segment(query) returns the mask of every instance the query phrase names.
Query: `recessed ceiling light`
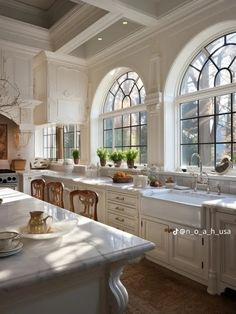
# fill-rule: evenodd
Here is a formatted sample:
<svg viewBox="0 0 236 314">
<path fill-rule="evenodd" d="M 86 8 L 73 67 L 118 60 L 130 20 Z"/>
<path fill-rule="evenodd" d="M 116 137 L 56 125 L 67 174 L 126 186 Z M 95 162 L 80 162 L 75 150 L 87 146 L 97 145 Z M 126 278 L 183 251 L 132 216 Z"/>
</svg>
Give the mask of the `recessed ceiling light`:
<svg viewBox="0 0 236 314">
<path fill-rule="evenodd" d="M 97 37 L 98 41 L 102 41 L 102 37 L 98 37 L 98 39 Z"/>
<path fill-rule="evenodd" d="M 123 21 L 122 23 L 123 25 L 127 25 L 128 23 L 128 21 Z"/>
</svg>

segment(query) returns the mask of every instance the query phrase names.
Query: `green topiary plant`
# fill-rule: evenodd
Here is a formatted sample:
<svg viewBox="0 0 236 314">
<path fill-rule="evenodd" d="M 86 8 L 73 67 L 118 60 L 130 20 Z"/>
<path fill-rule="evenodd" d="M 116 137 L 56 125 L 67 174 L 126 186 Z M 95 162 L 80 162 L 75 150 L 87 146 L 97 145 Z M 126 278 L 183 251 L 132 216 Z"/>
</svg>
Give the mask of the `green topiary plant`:
<svg viewBox="0 0 236 314">
<path fill-rule="evenodd" d="M 74 160 L 75 165 L 76 164 L 80 163 L 79 162 L 80 153 L 78 149 L 73 149 L 72 151 L 72 155 Z"/>
<path fill-rule="evenodd" d="M 126 161 L 127 159 L 127 164 L 128 168 L 133 168 L 134 166 L 134 161 L 138 155 L 139 151 L 135 149 L 128 149 L 128 150 L 124 152 L 125 156 Z"/>
<path fill-rule="evenodd" d="M 124 152 L 120 150 L 115 151 L 117 150 L 114 151 L 109 154 L 109 159 L 113 161 L 116 167 L 119 167 L 120 166 L 122 161 L 124 158 Z"/>
<path fill-rule="evenodd" d="M 100 162 L 101 166 L 105 166 L 106 165 L 106 161 L 108 157 L 108 151 L 105 149 L 101 147 L 102 148 L 98 148 L 96 152 L 98 157 L 100 158 Z"/>
</svg>

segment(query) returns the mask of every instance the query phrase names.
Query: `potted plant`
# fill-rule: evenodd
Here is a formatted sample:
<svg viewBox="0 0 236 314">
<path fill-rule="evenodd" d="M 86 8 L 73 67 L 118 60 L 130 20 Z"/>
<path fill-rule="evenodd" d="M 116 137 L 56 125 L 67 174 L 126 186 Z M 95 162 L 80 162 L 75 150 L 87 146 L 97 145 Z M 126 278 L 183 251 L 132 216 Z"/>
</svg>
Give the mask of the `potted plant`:
<svg viewBox="0 0 236 314">
<path fill-rule="evenodd" d="M 127 164 L 128 168 L 133 168 L 134 166 L 134 162 L 139 153 L 138 150 L 134 149 L 128 149 L 128 150 L 124 152 L 126 161 L 127 161 Z"/>
<path fill-rule="evenodd" d="M 116 151 L 111 152 L 109 156 L 109 159 L 113 161 L 115 166 L 116 167 L 120 167 L 121 163 L 124 158 L 124 152 L 120 150 L 116 150 L 118 151 L 114 150 Z"/>
<path fill-rule="evenodd" d="M 74 161 L 75 164 L 78 164 L 79 162 L 80 153 L 78 149 L 73 149 L 72 154 Z"/>
<path fill-rule="evenodd" d="M 96 152 L 98 157 L 100 158 L 100 164 L 103 168 L 106 164 L 106 163 L 108 156 L 108 151 L 106 149 L 102 148 L 98 148 Z"/>
</svg>

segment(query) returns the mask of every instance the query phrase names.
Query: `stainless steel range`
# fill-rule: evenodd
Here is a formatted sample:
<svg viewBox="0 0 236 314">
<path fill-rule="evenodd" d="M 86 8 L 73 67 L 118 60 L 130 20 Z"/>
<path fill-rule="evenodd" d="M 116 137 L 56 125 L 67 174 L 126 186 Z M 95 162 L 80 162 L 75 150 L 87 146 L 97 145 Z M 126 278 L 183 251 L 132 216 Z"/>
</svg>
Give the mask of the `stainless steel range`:
<svg viewBox="0 0 236 314">
<path fill-rule="evenodd" d="M 8 187 L 14 189 L 16 189 L 18 184 L 18 177 L 17 173 L 13 170 L 7 169 L 0 169 L 0 187 Z"/>
</svg>

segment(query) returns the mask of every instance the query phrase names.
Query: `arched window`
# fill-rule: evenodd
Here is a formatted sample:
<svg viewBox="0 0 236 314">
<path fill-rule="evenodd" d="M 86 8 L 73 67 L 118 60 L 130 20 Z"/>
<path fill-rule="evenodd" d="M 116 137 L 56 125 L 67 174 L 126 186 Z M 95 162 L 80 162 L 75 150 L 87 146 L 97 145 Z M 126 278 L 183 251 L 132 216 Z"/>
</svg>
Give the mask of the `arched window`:
<svg viewBox="0 0 236 314">
<path fill-rule="evenodd" d="M 101 117 L 103 120 L 103 146 L 110 151 L 114 149 L 121 150 L 125 150 L 131 148 L 137 149 L 139 151 L 139 155 L 136 161 L 140 163 L 147 163 L 147 118 L 146 109 L 144 105 L 145 91 L 142 81 L 136 72 L 127 72 L 116 79 L 109 91 L 106 98 Z"/>
<path fill-rule="evenodd" d="M 189 65 L 183 77 L 180 88 L 179 103 L 180 133 L 181 161 L 181 165 L 188 165 L 192 154 L 196 152 L 200 154 L 204 166 L 213 166 L 221 160 L 224 155 L 228 155 L 235 163 L 236 153 L 236 54 L 236 33 L 232 33 L 220 37 L 202 48 L 197 55 Z"/>
</svg>

